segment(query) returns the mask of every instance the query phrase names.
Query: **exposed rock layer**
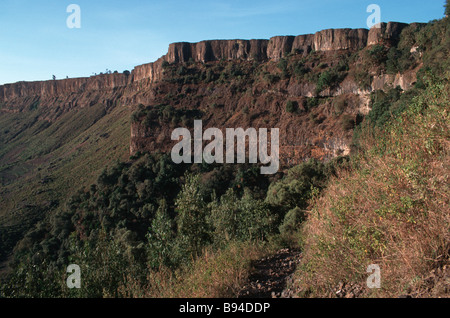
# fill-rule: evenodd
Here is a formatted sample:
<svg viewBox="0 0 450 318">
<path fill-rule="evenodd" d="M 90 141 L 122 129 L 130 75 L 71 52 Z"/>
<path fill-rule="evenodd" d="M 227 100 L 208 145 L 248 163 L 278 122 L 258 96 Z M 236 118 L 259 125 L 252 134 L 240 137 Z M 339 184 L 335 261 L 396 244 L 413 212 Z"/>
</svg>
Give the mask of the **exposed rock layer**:
<svg viewBox="0 0 450 318">
<path fill-rule="evenodd" d="M 179 96 L 183 96 L 181 108 L 207 110 L 214 105 L 216 110 L 205 118 L 205 127 L 278 127 L 280 131 L 280 159 L 283 166 L 296 164 L 307 158 L 313 157 L 322 159 L 348 154 L 350 150 L 351 132 L 343 129 L 340 119 L 333 114 L 335 98 L 345 99 L 347 117 L 356 120 L 358 114 L 367 114 L 370 109 L 368 94 L 370 90 L 383 89 L 391 84 L 408 90 L 415 81 L 416 70 L 394 75 L 381 74 L 373 75 L 371 89 L 362 89 L 352 76 L 347 76 L 338 86 L 325 88 L 319 94 L 325 102 L 308 113 L 293 115 L 286 112 L 286 100 L 293 100 L 303 109 L 307 103 L 307 98 L 316 96 L 316 82 L 291 80 L 270 83 L 264 81 L 241 81 L 238 86 L 205 81 L 186 85 L 165 80 L 172 73 L 177 73 L 178 64 L 197 62 L 231 61 L 225 64 L 254 65 L 251 61 L 265 62 L 276 61 L 290 54 L 307 56 L 311 51 L 319 52 L 324 65 L 335 65 L 340 61 L 340 57 L 378 43 L 389 45 L 395 44 L 406 24 L 388 23 L 373 29 L 330 29 L 311 34 L 295 36 L 277 36 L 267 40 L 215 40 L 192 43 L 183 42 L 170 44 L 168 53 L 154 62 L 135 67 L 131 73 L 121 74 L 117 73 L 81 78 L 35 82 L 22 82 L 0 86 L 0 112 L 19 112 L 38 107 L 44 110 L 40 119 L 52 122 L 68 111 L 98 104 L 104 105 L 106 111 L 112 106 L 155 105 L 167 104 L 167 98 L 172 95 L 174 108 L 180 108 Z M 170 136 L 173 122 L 161 122 L 156 126 L 148 126 L 139 119 L 131 124 L 130 154 L 140 151 L 169 151 L 171 146 Z M 276 68 L 273 62 L 261 67 Z M 311 70 L 318 61 L 309 61 Z M 250 108 L 247 116 L 241 110 Z M 200 69 L 212 67 L 199 65 Z M 299 60 L 303 56 L 293 56 Z"/>
<path fill-rule="evenodd" d="M 154 62 L 135 67 L 130 76 L 123 74 L 106 74 L 84 78 L 77 78 L 52 81 L 20 82 L 0 86 L 0 103 L 7 103 L 17 98 L 37 96 L 45 98 L 46 97 L 91 91 L 111 90 L 116 88 L 130 86 L 137 82 L 144 81 L 149 84 L 161 78 L 163 71 L 163 63 L 184 63 L 189 61 L 204 62 L 222 60 L 234 60 L 238 59 L 263 61 L 272 60 L 277 60 L 290 53 L 307 53 L 311 51 L 356 50 L 385 41 L 396 41 L 406 24 L 394 22 L 380 24 L 380 28 L 364 29 L 330 29 L 311 34 L 295 36 L 277 36 L 267 40 L 214 40 L 191 43 L 182 42 L 170 44 L 168 53 Z"/>
</svg>

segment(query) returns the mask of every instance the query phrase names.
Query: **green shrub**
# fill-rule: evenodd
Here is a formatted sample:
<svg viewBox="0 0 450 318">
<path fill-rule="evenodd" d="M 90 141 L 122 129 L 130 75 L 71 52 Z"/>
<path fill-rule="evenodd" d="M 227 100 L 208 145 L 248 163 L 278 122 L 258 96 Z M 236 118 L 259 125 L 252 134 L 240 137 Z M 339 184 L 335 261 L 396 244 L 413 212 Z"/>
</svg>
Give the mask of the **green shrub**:
<svg viewBox="0 0 450 318">
<path fill-rule="evenodd" d="M 363 68 L 358 68 L 354 73 L 355 80 L 361 90 L 366 90 L 370 89 L 372 82 L 372 76 L 369 71 Z"/>
<path fill-rule="evenodd" d="M 288 234 L 292 234 L 293 232 L 297 231 L 300 224 L 304 221 L 305 217 L 305 212 L 296 206 L 294 209 L 289 210 L 287 214 L 286 214 L 282 223 L 279 228 L 280 234 L 284 235 Z"/>
<path fill-rule="evenodd" d="M 286 212 L 296 207 L 304 209 L 308 206 L 308 201 L 311 197 L 312 190 L 315 188 L 320 189 L 324 187 L 328 177 L 333 173 L 334 169 L 331 163 L 327 165 L 315 159 L 311 159 L 311 160 L 289 169 L 287 175 L 278 182 L 270 184 L 266 198 L 266 202 L 271 205 L 276 207 L 282 211 Z"/>
<path fill-rule="evenodd" d="M 343 81 L 347 74 L 347 68 L 342 65 L 338 65 L 338 66 L 332 68 L 321 73 L 317 79 L 316 84 L 316 94 L 318 94 L 327 88 L 331 88 L 335 87 L 341 83 Z M 338 71 L 340 70 L 345 70 L 343 71 Z"/>
<path fill-rule="evenodd" d="M 167 69 L 170 65 L 170 63 L 166 61 L 163 61 L 162 63 L 162 67 L 163 69 Z"/>
<path fill-rule="evenodd" d="M 382 126 L 388 122 L 391 117 L 393 109 L 396 107 L 395 103 L 400 99 L 402 91 L 400 87 L 390 89 L 388 92 L 378 91 L 371 93 L 371 110 L 367 117 L 371 123 L 378 126 Z"/>
<path fill-rule="evenodd" d="M 341 125 L 344 130 L 350 130 L 355 128 L 355 121 L 352 116 L 346 114 L 342 116 L 341 121 Z"/>
<path fill-rule="evenodd" d="M 298 110 L 298 102 L 290 100 L 286 102 L 286 111 L 289 113 L 296 113 Z"/>
<path fill-rule="evenodd" d="M 386 58 L 386 47 L 382 46 L 384 45 L 376 44 L 368 50 L 368 55 L 372 63 L 378 66 L 385 62 Z"/>
<path fill-rule="evenodd" d="M 334 99 L 332 103 L 335 115 L 339 115 L 343 113 L 344 112 L 348 105 L 348 103 L 345 97 L 346 96 L 339 96 L 335 98 Z"/>
<path fill-rule="evenodd" d="M 186 175 L 186 182 L 178 196 L 175 202 L 177 216 L 176 220 L 178 229 L 176 241 L 179 255 L 186 257 L 194 257 L 201 254 L 202 249 L 211 239 L 209 235 L 210 231 L 207 222 L 207 208 L 200 190 L 200 180 L 199 175 Z"/>
<path fill-rule="evenodd" d="M 282 58 L 282 60 L 281 58 L 277 64 L 277 66 L 282 72 L 286 72 L 288 68 L 288 61 L 286 59 Z"/>
<path fill-rule="evenodd" d="M 266 72 L 263 76 L 263 79 L 270 84 L 274 84 L 280 80 L 280 77 L 278 75 L 267 73 Z"/>
<path fill-rule="evenodd" d="M 310 98 L 308 97 L 306 100 L 305 105 L 307 110 L 309 110 L 319 105 L 320 103 L 320 102 L 319 98 L 314 97 Z"/>
<path fill-rule="evenodd" d="M 214 231 L 212 236 L 218 246 L 222 246 L 226 243 L 232 241 L 264 240 L 269 235 L 274 233 L 276 218 L 272 213 L 267 203 L 261 200 L 255 199 L 249 190 L 245 189 L 242 198 L 239 198 L 233 189 L 228 189 L 227 193 L 220 198 L 220 201 L 214 201 L 210 204 L 211 212 L 210 221 Z"/>
<path fill-rule="evenodd" d="M 388 52 L 387 56 L 386 65 L 386 71 L 390 74 L 401 73 L 409 69 L 413 64 L 412 57 L 408 47 L 401 50 L 393 46 Z"/>
<path fill-rule="evenodd" d="M 293 70 L 294 74 L 300 78 L 303 78 L 305 74 L 307 74 L 310 70 L 307 68 L 305 66 L 302 62 L 296 62 L 293 66 Z"/>
</svg>

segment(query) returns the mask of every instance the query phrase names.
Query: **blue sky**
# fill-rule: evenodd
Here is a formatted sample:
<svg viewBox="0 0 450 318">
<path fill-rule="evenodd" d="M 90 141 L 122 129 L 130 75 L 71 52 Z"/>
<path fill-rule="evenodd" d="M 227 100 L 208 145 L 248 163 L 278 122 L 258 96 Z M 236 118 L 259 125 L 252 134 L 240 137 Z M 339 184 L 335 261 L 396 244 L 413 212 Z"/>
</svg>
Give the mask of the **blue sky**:
<svg viewBox="0 0 450 318">
<path fill-rule="evenodd" d="M 131 70 L 137 65 L 154 61 L 166 53 L 169 43 L 182 41 L 193 42 L 209 39 L 267 39 L 276 35 L 295 35 L 311 33 L 328 28 L 367 28 L 366 21 L 369 14 L 365 11 L 368 5 L 373 3 L 381 6 L 381 21 L 386 22 L 390 21 L 409 22 L 426 22 L 443 17 L 445 0 L 339 0 L 228 0 L 123 0 L 0 0 L 0 84 L 26 80 L 49 80 L 53 74 L 58 78 L 88 76 L 107 70 Z M 65 23 L 69 15 L 65 10 L 72 3 L 81 7 L 81 29 L 69 29 Z"/>
</svg>

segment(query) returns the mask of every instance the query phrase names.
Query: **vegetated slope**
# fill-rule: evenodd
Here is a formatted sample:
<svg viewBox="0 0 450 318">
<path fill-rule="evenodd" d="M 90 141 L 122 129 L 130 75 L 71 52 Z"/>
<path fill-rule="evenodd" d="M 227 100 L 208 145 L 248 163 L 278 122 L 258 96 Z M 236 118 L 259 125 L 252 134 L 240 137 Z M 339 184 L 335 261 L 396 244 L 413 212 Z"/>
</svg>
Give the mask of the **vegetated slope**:
<svg viewBox="0 0 450 318">
<path fill-rule="evenodd" d="M 85 108 L 72 110 L 62 114 L 53 121 L 41 119 L 47 115 L 47 109 L 40 109 L 37 102 L 34 107 L 24 112 L 12 113 L 2 113 L 0 120 L 2 128 L 0 154 L 1 159 L 0 174 L 1 180 L 0 223 L 1 243 L 0 250 L 2 259 L 9 255 L 17 241 L 40 220 L 44 219 L 46 215 L 57 209 L 66 199 L 68 195 L 84 184 L 93 182 L 103 167 L 118 160 L 128 158 L 129 148 L 129 110 L 125 108 L 113 107 L 97 104 Z"/>
<path fill-rule="evenodd" d="M 424 281 L 433 270 L 449 265 L 450 221 L 449 196 L 449 127 L 448 77 L 442 81 L 432 82 L 425 92 L 414 99 L 409 109 L 391 124 L 386 132 L 378 131 L 364 142 L 365 154 L 354 160 L 355 168 L 350 171 L 340 173 L 313 205 L 303 228 L 304 247 L 303 268 L 297 272 L 303 295 L 311 293 L 315 296 L 340 296 L 338 292 L 344 285 L 359 284 L 358 293 L 348 287 L 346 291 L 351 296 L 365 296 L 369 295 L 393 297 L 408 293 L 417 296 L 437 297 L 449 295 L 448 277 L 444 278 L 443 284 L 435 288 L 426 285 Z M 367 266 L 377 263 L 381 269 L 381 289 L 369 291 L 366 286 Z"/>
<path fill-rule="evenodd" d="M 278 235 L 280 224 L 283 233 L 288 231 L 302 216 L 302 211 L 297 207 L 304 207 L 312 187 L 321 188 L 328 174 L 332 174 L 338 162 L 324 164 L 317 161 L 311 161 L 293 169 L 285 179 L 275 182 L 277 178 L 260 175 L 258 167 L 250 165 L 175 165 L 167 155 L 152 155 L 146 154 L 129 163 L 119 163 L 101 173 L 96 183 L 72 196 L 61 210 L 39 224 L 25 236 L 16 249 L 14 266 L 16 271 L 3 286 L 3 294 L 10 296 L 27 296 L 46 297 L 69 296 L 95 297 L 108 296 L 201 296 L 214 295 L 218 297 L 231 296 L 238 291 L 246 276 L 252 260 L 267 254 L 274 249 L 266 242 L 272 235 Z M 65 276 L 65 270 L 68 263 L 80 264 L 83 274 L 83 284 L 81 290 L 69 290 L 61 278 Z M 266 196 L 270 184 L 272 195 Z"/>
<path fill-rule="evenodd" d="M 65 139 L 60 148 L 53 149 L 52 139 L 61 128 L 61 135 L 53 140 L 56 145 L 72 131 L 66 117 L 68 126 L 56 120 L 44 135 L 50 144 L 37 137 L 32 144 L 47 149 L 38 156 L 45 159 L 46 151 L 62 149 L 60 157 L 74 155 L 73 160 L 54 171 L 60 190 L 67 180 L 75 180 L 79 174 L 71 174 L 77 166 L 81 172 L 92 164 L 94 171 L 103 164 L 101 157 L 113 159 L 122 155 L 123 138 L 130 138 L 129 131 L 125 134 L 128 118 L 121 117 L 131 106 L 138 110 L 132 115 L 131 151 L 137 155 L 128 162 L 118 163 L 102 172 L 93 184 L 58 202 L 58 209 L 36 225 L 16 247 L 13 266 L 14 272 L 8 283 L 3 285 L 3 294 L 9 296 L 111 296 L 206 295 L 229 296 L 238 291 L 248 272 L 250 261 L 273 251 L 275 246 L 293 244 L 294 230 L 305 218 L 305 209 L 311 196 L 324 188 L 338 166 L 347 165 L 344 158 L 325 163 L 310 160 L 271 178 L 260 176 L 257 167 L 245 165 L 175 165 L 165 154 L 142 155 L 144 151 L 169 151 L 170 130 L 179 126 L 189 126 L 195 118 L 204 119 L 206 126 L 229 127 L 280 127 L 283 131 L 281 142 L 284 149 L 284 165 L 288 166 L 310 158 L 322 159 L 349 153 L 353 130 L 372 106 L 385 116 L 380 122 L 390 121 L 385 113 L 386 107 L 396 100 L 399 107 L 392 110 L 400 113 L 408 104 L 410 93 L 402 93 L 397 84 L 408 90 L 416 81 L 415 75 L 422 62 L 422 55 L 430 47 L 416 47 L 416 36 L 424 26 L 391 24 L 379 30 L 380 34 L 367 47 L 368 40 L 353 48 L 327 46 L 326 32 L 317 34 L 317 46 L 324 51 L 294 50 L 285 51 L 275 60 L 198 60 L 174 61 L 136 68 L 128 81 L 121 74 L 113 75 L 122 86 L 110 88 L 105 94 L 113 94 L 103 102 L 90 91 L 83 91 L 80 98 L 88 119 L 91 111 L 101 120 L 81 123 L 86 131 L 84 136 Z M 81 290 L 68 290 L 63 278 L 68 263 L 77 263 L 82 267 L 84 285 Z M 8 88 L 8 94 L 16 97 L 4 108 L 10 112 L 26 98 Z M 64 112 L 74 107 L 73 94 L 63 97 Z M 105 136 L 102 128 L 110 124 L 113 139 L 102 141 Z M 83 157 L 76 147 L 84 142 L 89 147 Z M 43 84 L 47 93 L 59 84 Z M 43 106 L 51 109 L 52 99 L 50 94 Z M 11 151 L 26 143 L 22 140 L 12 147 Z M 146 78 L 144 70 L 148 68 L 152 76 Z M 52 171 L 53 165 L 48 165 L 43 172 Z M 39 178 L 46 185 L 51 178 Z M 106 114 L 101 111 L 102 105 L 108 106 Z M 66 89 L 67 80 L 58 83 Z M 97 147 L 97 140 L 107 147 Z M 95 87 L 94 79 L 86 81 Z M 416 87 L 422 85 L 420 75 Z M 36 202 L 46 202 L 38 196 Z"/>
<path fill-rule="evenodd" d="M 429 72 L 424 83 L 426 88 L 410 100 L 403 113 L 395 113 L 396 103 L 384 104 L 384 111 L 374 112 L 362 131 L 359 140 L 361 152 L 352 159 L 353 169 L 339 172 L 320 196 L 315 198 L 301 232 L 304 250 L 301 266 L 297 272 L 296 290 L 300 296 L 324 297 L 363 297 L 367 296 L 392 297 L 407 295 L 414 297 L 449 297 L 450 216 L 449 201 L 450 142 L 449 59 L 450 35 L 449 18 L 429 24 L 417 37 L 423 47 L 432 46 L 423 58 Z M 370 264 L 379 264 L 381 272 L 381 288 L 369 289 L 366 284 L 369 275 L 366 271 Z M 387 113 L 397 114 L 394 118 Z"/>
</svg>

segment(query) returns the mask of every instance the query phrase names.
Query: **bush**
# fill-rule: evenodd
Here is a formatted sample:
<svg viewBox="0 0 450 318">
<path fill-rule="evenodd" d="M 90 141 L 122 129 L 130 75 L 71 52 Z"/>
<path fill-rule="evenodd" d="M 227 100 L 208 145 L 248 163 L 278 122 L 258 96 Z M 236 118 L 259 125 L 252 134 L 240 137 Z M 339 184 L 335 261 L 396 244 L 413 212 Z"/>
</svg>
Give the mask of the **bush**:
<svg viewBox="0 0 450 318">
<path fill-rule="evenodd" d="M 294 73 L 294 74 L 300 78 L 303 78 L 305 74 L 307 74 L 310 70 L 304 66 L 305 65 L 301 62 L 296 62 L 293 67 Z"/>
<path fill-rule="evenodd" d="M 318 94 L 327 88 L 332 88 L 340 84 L 344 79 L 346 77 L 348 68 L 344 66 L 340 64 L 332 68 L 321 73 L 317 79 L 316 84 L 316 94 Z"/>
<path fill-rule="evenodd" d="M 247 189 L 244 190 L 244 194 L 240 200 L 233 189 L 229 189 L 226 194 L 221 197 L 220 201 L 214 201 L 210 204 L 211 212 L 210 221 L 214 229 L 213 236 L 216 245 L 221 246 L 230 241 L 240 241 L 244 242 L 250 240 L 264 240 L 268 235 L 273 234 L 276 217 L 272 214 L 268 204 L 265 202 L 254 198 L 250 191 Z"/>
<path fill-rule="evenodd" d="M 316 83 L 316 93 L 320 93 L 321 92 L 326 88 L 330 87 L 332 85 L 333 81 L 333 76 L 330 71 L 323 71 L 319 76 Z"/>
<path fill-rule="evenodd" d="M 288 67 L 288 63 L 287 60 L 282 58 L 283 59 L 280 59 L 277 65 L 278 68 L 283 72 L 287 72 Z"/>
<path fill-rule="evenodd" d="M 371 94 L 371 110 L 367 117 L 373 125 L 382 126 L 388 122 L 391 117 L 392 112 L 396 105 L 396 102 L 400 99 L 402 90 L 399 86 L 391 89 L 385 93 L 382 91 L 378 91 Z"/>
<path fill-rule="evenodd" d="M 290 210 L 285 216 L 283 221 L 279 228 L 280 234 L 284 235 L 291 234 L 298 230 L 299 225 L 304 221 L 305 217 L 305 212 L 296 206 L 295 208 Z"/>
<path fill-rule="evenodd" d="M 176 74 L 179 76 L 183 76 L 187 74 L 188 72 L 187 68 L 183 65 L 180 65 L 177 69 Z"/>
<path fill-rule="evenodd" d="M 313 97 L 311 98 L 307 97 L 305 104 L 307 110 L 309 110 L 319 105 L 320 103 L 320 102 L 319 98 Z"/>
<path fill-rule="evenodd" d="M 280 77 L 277 75 L 272 74 L 268 73 L 265 73 L 263 76 L 264 80 L 270 84 L 274 84 L 280 80 Z"/>
<path fill-rule="evenodd" d="M 163 61 L 162 64 L 162 68 L 165 69 L 166 69 L 170 66 L 169 62 L 165 61 Z"/>
<path fill-rule="evenodd" d="M 345 96 L 342 95 L 335 98 L 332 103 L 335 115 L 339 115 L 343 113 L 344 112 L 348 105 L 348 103 L 345 97 Z"/>
<path fill-rule="evenodd" d="M 378 66 L 385 62 L 386 58 L 386 47 L 382 46 L 384 45 L 377 44 L 368 50 L 368 55 L 372 63 Z"/>
<path fill-rule="evenodd" d="M 387 56 L 386 65 L 386 69 L 387 73 L 392 74 L 401 73 L 409 69 L 413 64 L 412 57 L 408 47 L 401 50 L 393 46 L 388 52 Z"/>
<path fill-rule="evenodd" d="M 341 125 L 343 129 L 347 131 L 355 128 L 355 121 L 352 116 L 345 114 L 347 115 L 343 115 L 341 119 Z"/>
<path fill-rule="evenodd" d="M 286 107 L 286 111 L 289 113 L 294 113 L 298 111 L 298 102 L 290 100 L 288 102 L 287 100 Z"/>
<path fill-rule="evenodd" d="M 176 243 L 179 250 L 178 254 L 182 255 L 184 257 L 195 257 L 201 254 L 202 249 L 211 240 L 209 235 L 210 231 L 207 222 L 207 209 L 200 190 L 200 180 L 199 175 L 186 175 L 186 183 L 179 194 L 175 203 L 177 215 L 177 220 L 178 230 Z"/>
<path fill-rule="evenodd" d="M 334 169 L 331 164 L 327 165 L 315 159 L 312 159 L 304 163 L 289 169 L 287 175 L 279 181 L 271 184 L 267 193 L 266 202 L 280 210 L 286 212 L 297 207 L 301 209 L 306 209 L 307 205 L 312 193 L 313 189 L 322 189 L 325 185 L 327 178 L 333 173 Z"/>
</svg>

